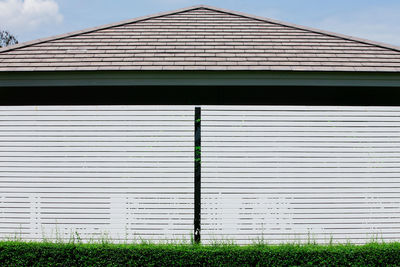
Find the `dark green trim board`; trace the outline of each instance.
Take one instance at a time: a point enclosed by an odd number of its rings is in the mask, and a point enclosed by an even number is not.
[[[355,72],[316,72],[260,71],[102,71],[36,72],[0,72],[0,87],[47,87],[70,86],[183,86],[331,86],[344,87],[348,86],[355,87],[400,87],[400,73]]]

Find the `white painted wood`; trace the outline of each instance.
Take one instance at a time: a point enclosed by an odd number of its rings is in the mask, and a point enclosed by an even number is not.
[[[399,122],[400,118],[392,114],[389,116],[367,116],[369,115],[356,116],[352,114],[308,114],[298,115],[294,112],[291,114],[284,115],[282,114],[263,114],[247,115],[227,115],[223,116],[215,115],[205,115],[201,118],[207,121],[207,123],[216,121],[229,122],[251,122],[256,121],[269,123],[270,122],[337,122],[353,122],[356,124],[365,121],[373,123],[374,122]],[[19,119],[20,115],[15,118]]]
[[[320,243],[343,242],[364,243],[373,239],[396,240],[400,237],[400,107],[252,106],[204,106],[202,110],[202,239],[204,243],[219,242],[223,239],[245,244],[263,240],[267,243],[316,241]],[[156,241],[189,239],[193,228],[193,133],[194,106],[2,106],[0,110],[0,238],[20,238],[28,240],[81,238],[85,240],[111,239],[117,242],[131,242],[143,239]]]
[[[193,216],[193,131],[194,108],[191,106],[13,106],[0,108],[0,238],[20,238],[28,240],[36,240],[47,239],[51,240],[77,238],[87,241],[94,239],[130,240],[151,239],[155,240],[190,239]]]
[[[263,240],[267,243],[316,241],[320,243],[341,242],[365,243],[373,239],[396,240],[400,237],[400,138],[400,107],[270,106],[202,106],[202,241],[208,243],[225,238],[241,244],[246,244]]]
[[[154,121],[156,120],[150,121],[144,120],[140,121],[136,121],[123,119],[119,120],[115,117],[114,121],[111,117],[106,120],[74,120],[71,122],[64,120],[34,120],[34,118],[23,120],[19,120],[17,121],[11,118],[2,120],[0,120],[0,126],[8,126],[6,127],[14,126],[18,127],[23,126],[49,126],[47,127],[57,126],[70,127],[74,130],[74,127],[83,126],[99,127],[108,126],[118,126],[141,127],[169,127],[173,125],[178,129],[182,128],[185,129],[189,126],[187,119],[180,121],[181,120],[168,121],[164,120]]]
[[[209,111],[230,111],[234,112],[239,111],[257,111],[255,112],[264,111],[287,111],[304,112],[308,112],[312,111],[313,112],[317,111],[328,112],[336,111],[353,112],[372,112],[377,111],[382,112],[380,111],[393,112],[398,112],[397,107],[383,106],[364,106],[366,107],[358,106],[302,106],[298,105],[294,106],[277,106],[279,105],[273,106],[234,106],[212,105],[203,106],[203,112],[206,108],[208,112]],[[207,115],[206,113],[203,115]]]

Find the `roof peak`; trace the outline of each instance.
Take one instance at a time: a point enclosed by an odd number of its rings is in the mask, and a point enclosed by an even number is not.
[[[74,36],[123,25],[134,23],[155,18],[186,12],[198,9],[205,9],[247,18],[293,28],[321,34],[329,36],[371,45],[400,52],[400,46],[397,46],[375,41],[364,39],[342,34],[332,32],[309,27],[290,23],[268,18],[230,10],[207,5],[201,4],[170,11],[162,12],[150,15],[135,18],[104,25],[71,32],[64,34],[33,40],[10,46],[4,48],[0,48],[0,53],[20,48],[42,43]]]

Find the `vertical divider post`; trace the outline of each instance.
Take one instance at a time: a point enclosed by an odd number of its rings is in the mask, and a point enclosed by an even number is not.
[[[201,239],[200,233],[201,227],[201,107],[195,107],[195,120],[194,125],[195,129],[194,134],[195,141],[194,158],[194,242],[199,244]]]

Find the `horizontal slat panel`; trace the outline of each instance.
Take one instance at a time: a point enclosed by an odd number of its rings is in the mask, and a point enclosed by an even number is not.
[[[44,106],[1,106],[0,111],[19,111],[17,110],[26,111],[37,111],[41,110],[50,111],[61,111],[59,110],[71,111],[100,110],[105,110],[109,111],[112,110],[121,111],[119,110],[125,111],[129,110],[138,111],[142,110],[151,111],[160,111],[160,110],[164,111],[174,110],[178,111],[181,110],[192,111],[194,107],[190,106],[180,105],[181,106],[160,105],[154,106],[146,105],[122,106],[118,105],[104,106],[90,106],[80,105],[58,106]]]
[[[77,232],[83,240],[101,240],[106,232],[110,239],[120,240],[137,237],[148,239],[176,239],[176,235],[188,240],[192,229],[193,209],[193,124],[194,112],[192,106],[21,106],[0,107],[0,215],[0,237],[4,238],[8,235],[16,235],[29,240],[71,238],[71,233]]]
[[[47,151],[43,150],[39,151],[29,151],[28,149],[21,151],[14,152],[12,151],[4,151],[0,152],[0,157],[24,157],[28,156],[39,157],[50,157],[48,158],[61,157],[69,158],[84,157],[103,158],[126,157],[130,159],[135,158],[156,158],[161,155],[165,157],[171,157],[182,158],[193,157],[193,153],[190,151],[181,151],[180,148],[173,149],[168,147],[164,148],[163,147],[159,148],[150,147],[146,149],[139,148],[130,150],[127,149],[123,151],[114,151],[111,149],[104,149],[92,151],[86,146],[84,150],[75,151],[61,150],[60,148],[56,151]],[[110,153],[106,155],[105,153]]]
[[[91,169],[100,168],[107,169],[120,168],[126,170],[134,168],[154,168],[155,164],[159,168],[171,168],[175,169],[184,168],[192,168],[193,163],[187,162],[160,162],[156,161],[146,162],[111,162],[0,162],[0,167],[7,168],[12,168],[14,171],[18,166],[18,170],[24,170],[27,168],[39,168],[43,169],[54,168],[70,168],[71,170],[76,169],[87,168]],[[105,164],[101,167],[101,163]]]
[[[284,115],[284,114],[277,116],[275,112],[271,112],[263,115],[262,114],[250,115],[230,115],[220,116],[215,114],[211,116],[212,115],[206,115],[202,116],[202,120],[208,122],[220,121],[225,122],[251,122],[255,121],[272,122],[276,121],[279,122],[288,122],[288,123],[301,121],[308,122],[319,122],[317,121],[326,122],[352,122],[356,123],[363,122],[400,122],[400,112],[391,114],[391,116],[376,116],[365,114],[362,116],[357,116],[353,114],[327,114],[322,116],[318,114],[305,114],[302,116],[291,114]]]
[[[188,166],[178,167],[149,167],[147,168],[142,166],[137,168],[127,167],[98,166],[92,167],[83,166],[81,167],[35,167],[18,167],[18,170],[14,167],[1,167],[0,173],[15,172],[21,173],[26,172],[38,172],[47,173],[52,172],[63,173],[67,172],[68,173],[77,173],[81,172],[84,173],[88,172],[105,173],[116,173],[139,172],[144,172],[146,173],[154,171],[159,172],[176,172],[180,173],[185,172],[190,172],[194,169]]]
[[[157,172],[153,170],[153,172],[150,171],[146,172],[128,172],[108,173],[102,172],[104,173],[96,172],[98,173],[92,172],[74,172],[76,173],[66,172],[62,173],[56,172],[51,173],[29,172],[20,173],[22,172],[0,173],[0,177],[4,178],[15,177],[25,178],[26,177],[35,177],[33,178],[45,177],[49,178],[50,177],[56,178],[60,177],[67,178],[83,178],[87,177],[96,178],[138,178],[136,177],[143,178],[152,178],[175,177],[180,177],[193,178],[192,172]]]
[[[321,111],[325,111],[329,112],[336,111],[343,111],[348,112],[361,111],[370,112],[377,111],[396,112],[400,112],[399,108],[397,107],[370,106],[365,107],[359,106],[299,106],[285,106],[287,105],[281,106],[277,105],[271,106],[225,106],[219,105],[217,106],[210,105],[206,106],[202,106],[203,111],[204,115],[211,111],[226,111],[230,112],[235,111],[278,111],[276,112],[285,111],[310,111],[314,112]]]
[[[176,129],[185,128],[192,125],[192,120],[181,121],[177,120],[173,121],[167,121],[163,120],[155,121],[150,121],[144,120],[140,121],[118,120],[110,118],[109,120],[75,120],[72,122],[67,120],[29,120],[28,118],[25,120],[17,120],[9,119],[0,120],[0,127],[5,126],[9,127],[12,126],[18,127],[21,126],[48,126],[46,127],[55,126],[65,126],[70,127],[74,130],[74,127],[89,126],[95,127],[98,126],[104,127],[105,126],[112,126],[110,127],[118,126],[141,127],[171,127],[172,124]]]
[[[70,203],[60,203],[48,204],[42,203],[41,207],[44,211],[43,215],[47,213],[44,212],[56,212],[60,210],[63,212],[86,212],[91,210],[92,212],[96,211],[103,212],[106,210],[110,209],[110,207],[106,207],[101,204],[94,204],[80,203],[74,204],[72,208]],[[157,209],[161,210],[165,209],[172,213],[179,213],[183,209],[193,209],[193,203],[187,203],[183,204],[179,203],[156,203],[152,204],[144,203],[140,203],[140,205],[142,212],[146,212],[146,209]],[[125,214],[127,209],[122,208],[113,208],[113,212],[116,214]],[[137,209],[132,209],[131,208],[132,212],[139,213]]]
[[[93,182],[114,184],[123,183],[193,183],[191,176],[183,177],[128,177],[124,178],[112,177],[43,177],[28,177],[2,177],[0,182],[2,183],[6,182],[23,183],[29,184],[43,182],[56,183],[60,182],[73,183],[91,183]],[[239,184],[252,186],[256,184],[267,186],[273,184],[277,186],[281,184],[288,185],[301,185],[305,186],[310,184],[317,185],[329,185],[334,186],[339,184],[341,185],[356,184],[360,183],[360,178],[319,178],[321,177],[313,178],[266,178],[262,177],[258,178],[203,178],[202,181],[216,186],[230,185]],[[378,184],[395,184],[400,183],[400,177],[394,178],[382,178],[378,179],[365,177],[361,183],[365,186],[369,185],[374,186]],[[316,181],[316,179],[321,179]]]
[[[202,188],[202,192],[205,194],[210,193],[238,193],[242,192],[246,190],[250,191],[254,194],[264,194],[273,193],[277,191],[281,194],[299,194],[303,193],[307,194],[318,193],[332,194],[339,193],[381,193],[381,194],[388,193],[395,193],[399,191],[400,187],[374,187],[372,184],[368,187],[363,187],[353,188],[343,186],[339,187],[328,186],[324,187],[320,186],[310,187],[281,187],[278,186],[274,187],[259,187],[243,186],[238,188],[232,187],[220,187],[222,188],[214,187]]]
[[[229,238],[241,244],[250,243],[262,237],[270,243],[312,239],[322,243],[328,243],[330,239],[363,243],[370,241],[374,234],[389,241],[400,234],[400,219],[398,215],[400,199],[400,160],[400,107],[346,107],[302,106],[204,106],[202,112],[202,240],[207,243],[214,239]]]
[[[283,212],[280,214],[285,215],[289,215],[294,218],[304,215],[317,216],[325,217],[325,215],[340,217],[350,215],[368,215],[368,217],[382,216],[392,217],[394,212],[398,212],[399,208],[398,204],[386,204],[385,209],[380,208],[381,203],[355,204],[338,204],[334,205],[320,204],[309,204],[309,206],[303,206],[309,208],[300,208],[294,205],[289,205],[287,213]],[[249,203],[240,207],[227,206],[226,210],[225,207],[223,214],[233,214],[240,210],[240,214],[246,214],[250,215],[253,214],[256,216],[252,219],[257,219],[257,217],[265,217],[269,210],[267,208],[255,207],[253,203]],[[204,212],[205,217],[207,214],[211,215],[220,212],[220,209],[218,208],[208,210]],[[268,205],[270,203],[263,203],[264,205]],[[316,205],[315,209],[312,205]]]
[[[146,164],[150,162],[153,163],[155,162],[160,163],[191,163],[194,161],[188,156],[187,158],[169,157],[156,156],[152,157],[141,157],[137,155],[132,157],[127,158],[122,156],[110,157],[87,157],[83,155],[82,156],[68,157],[59,156],[39,157],[23,157],[25,156],[18,157],[14,157],[0,156],[0,162],[5,163],[13,163],[17,164],[26,163],[33,163],[43,162],[51,164],[52,163],[56,164],[62,162],[67,163],[90,164],[96,162],[98,163],[103,162],[127,164],[130,163],[136,164],[137,163],[142,163]]]
[[[161,186],[155,183],[145,183],[143,182],[139,184],[132,182],[118,183],[114,183],[110,181],[106,183],[98,183],[94,181],[88,183],[83,183],[79,181],[72,181],[68,183],[60,181],[48,182],[44,182],[26,183],[4,182],[0,181],[0,184],[3,190],[8,188],[12,188],[14,189],[18,188],[23,189],[28,189],[32,188],[43,189],[57,187],[61,187],[66,189],[73,188],[78,188],[84,190],[87,188],[97,188],[101,189],[108,188],[110,191],[116,189],[121,189],[125,188],[126,190],[139,189],[144,191],[148,190],[152,188],[157,189],[165,189],[166,191],[171,190],[181,190],[185,188],[193,188],[193,185],[189,183],[175,182],[177,183],[166,182]],[[159,187],[155,187],[156,184]]]
[[[361,237],[361,236],[365,237],[369,235],[371,239],[374,234],[380,236],[380,234],[386,235],[391,234],[395,234],[400,234],[400,229],[387,229],[383,231],[375,230],[370,228],[371,233],[366,235],[365,233],[365,229],[332,229],[328,230],[322,229],[318,232],[315,233],[324,235],[327,234],[344,235],[349,236],[349,238],[356,236]],[[206,234],[211,234],[212,232],[217,233],[221,233],[229,235],[242,234],[250,235],[254,235],[254,232],[253,232],[244,226],[241,228],[235,228],[227,226],[228,227],[219,227],[211,228],[205,232],[202,233]],[[308,234],[303,232],[307,230],[302,228],[302,231],[289,230],[283,229],[270,229],[268,232],[264,232],[264,237],[269,236],[286,235],[290,235],[307,236]],[[261,232],[266,230],[261,228],[255,228]]]
[[[234,123],[235,127],[242,126],[259,126],[263,127],[268,126],[272,126],[276,127],[281,126],[287,126],[318,127],[330,127],[334,128],[345,127],[386,127],[387,129],[392,128],[398,126],[398,122],[394,121],[356,121],[358,122],[350,121],[331,121],[327,120],[323,121],[314,121],[310,120],[302,121],[282,121],[284,120],[274,121],[261,120],[247,121],[242,120],[234,121],[206,121],[205,122],[203,118],[202,123],[205,127],[220,126],[218,127],[231,125]]]
[[[148,136],[140,136],[142,137],[125,135],[115,136],[103,136],[100,134],[95,136],[78,136],[80,135],[72,136],[61,135],[59,136],[22,136],[18,135],[0,136],[0,143],[11,142],[24,142],[26,143],[33,142],[89,142],[135,142],[139,143],[143,142],[162,143],[168,142],[172,144],[176,144],[183,141],[190,142],[192,137],[188,136],[181,136],[177,137],[171,136],[162,136],[158,137]]]
[[[336,111],[334,106],[331,110],[317,110],[305,109],[291,110],[284,107],[280,109],[272,110],[267,109],[263,110],[262,107],[258,110],[235,110],[234,107],[228,107],[224,110],[214,110],[202,107],[204,113],[203,118],[220,117],[224,117],[228,118],[235,117],[305,117],[309,118],[320,117],[338,117],[342,118],[353,117],[369,118],[380,117],[391,117],[398,116],[400,112],[399,110],[383,110],[375,109],[378,107],[370,107],[355,109],[357,107],[352,107],[353,109],[349,109],[343,108]],[[320,108],[326,108],[325,106]],[[230,112],[223,112],[228,111]]]
[[[202,140],[208,142],[222,143],[239,142],[254,143],[258,143],[258,142],[267,144],[274,143],[278,143],[283,145],[286,143],[290,144],[295,145],[299,143],[312,143],[310,144],[318,143],[316,144],[322,143],[341,144],[349,143],[364,144],[368,144],[372,146],[379,144],[391,143],[400,141],[399,137],[390,137],[390,139],[384,136],[382,137],[369,138],[365,137],[362,138],[349,136],[349,137],[309,137],[296,137],[274,136],[275,137],[267,136],[210,136],[208,137],[203,137]],[[3,136],[2,138],[0,140],[3,140]]]
[[[400,201],[398,184],[400,148],[399,108],[389,107],[306,107],[279,106],[235,107],[203,107],[202,129],[203,141],[202,155],[203,177],[203,228],[202,239],[206,243],[214,237],[228,236],[240,243],[247,243],[260,237],[260,233],[267,231],[270,242],[281,242],[285,240],[305,240],[310,232],[318,242],[329,242],[330,235],[339,240],[351,239],[357,242],[365,242],[370,234],[379,231],[387,241],[395,237],[399,228],[398,205]],[[7,233],[15,231],[12,220],[26,226],[42,224],[50,236],[57,225],[63,229],[65,238],[69,229],[79,229],[85,238],[102,234],[102,229],[109,229],[113,239],[124,240],[126,234],[148,239],[171,238],[174,234],[189,236],[192,231],[193,210],[193,107],[139,106],[90,107],[86,106],[50,107],[0,107],[0,209],[5,214],[0,224],[9,227]],[[24,238],[36,240],[41,238],[40,229],[32,228],[32,232],[23,233]],[[36,208],[42,211],[40,216],[35,215]],[[23,201],[15,202],[19,196]]]
[[[251,126],[247,125],[227,124],[222,125],[213,125],[212,128],[203,129],[202,134],[206,136],[209,135],[221,134],[226,132],[230,133],[234,133],[243,132],[247,134],[255,133],[269,135],[267,134],[276,135],[289,136],[293,134],[293,133],[297,134],[314,135],[312,134],[320,135],[318,134],[333,135],[342,133],[347,135],[372,134],[399,133],[399,129],[395,127],[358,127],[354,125],[351,125],[347,127],[312,127],[312,131],[309,131],[306,126],[301,125],[295,126],[287,124],[282,126],[261,125]]]
[[[330,146],[329,144],[325,144],[325,146],[315,146],[304,144],[299,144],[291,146],[282,146],[278,145],[272,146],[265,145],[265,146],[256,145],[252,144],[253,146],[242,144],[242,146],[238,145],[222,146],[211,146],[211,144],[202,148],[202,152],[219,152],[223,156],[235,156],[239,155],[241,156],[246,155],[250,156],[258,153],[257,157],[258,156],[263,156],[262,152],[263,153],[268,152],[293,152],[322,153],[326,153],[328,149],[333,153],[398,153],[400,146],[384,147],[376,147],[365,145],[364,146],[352,147],[351,145],[339,147],[340,146]],[[212,157],[215,155],[210,153]]]
[[[400,182],[400,177],[377,178],[375,177],[363,177],[361,181],[360,180],[361,177],[288,177],[244,177],[246,178],[238,177],[203,177],[201,181],[215,185],[234,184],[277,184],[290,184],[294,185],[299,184],[303,185],[310,184],[356,184],[360,183],[365,184],[375,184],[396,183]]]
[[[299,189],[297,188],[311,189],[318,188],[323,189],[327,188],[332,190],[339,189],[363,188],[363,189],[370,188],[376,189],[387,188],[397,188],[400,186],[400,182],[394,182],[380,183],[378,180],[374,183],[354,182],[352,183],[341,182],[331,183],[321,183],[315,180],[314,183],[277,183],[279,182],[271,183],[249,183],[245,185],[241,183],[213,183],[208,186],[201,187],[206,190],[213,188],[224,189],[228,188],[255,189],[268,189],[279,188],[279,190],[288,188]]]
[[[52,110],[48,109],[47,110],[42,107],[38,107],[37,110],[0,110],[0,116],[15,117],[22,116],[26,116],[55,117],[53,116],[61,117],[66,116],[70,117],[93,116],[120,116],[132,118],[145,117],[173,117],[188,118],[193,117],[193,113],[192,113],[190,108],[186,110],[173,110],[169,109],[161,110],[143,110],[145,109],[117,110],[121,108],[116,106],[114,110],[107,110],[102,108],[97,110],[61,110],[56,107],[55,106]]]
[[[80,133],[89,133],[91,132],[96,133],[100,132],[104,133],[111,132],[111,133],[116,132],[121,133],[121,132],[139,135],[147,134],[152,135],[156,135],[160,133],[167,134],[174,134],[185,135],[194,132],[192,125],[181,126],[178,128],[175,126],[145,126],[125,125],[121,126],[117,125],[110,125],[106,126],[97,124],[93,125],[69,125],[65,122],[66,126],[54,125],[33,125],[29,126],[16,124],[17,125],[0,125],[0,132],[5,134],[8,132],[18,133],[25,134],[23,133],[38,132],[47,133],[51,132],[58,133],[62,132],[67,134],[69,133],[73,134]]]
[[[287,212],[280,213],[292,216],[301,215],[318,215],[325,216],[325,214],[335,215],[339,218],[341,214],[347,215],[346,214],[350,213],[354,215],[362,215],[372,217],[379,215],[380,216],[391,216],[395,212],[399,212],[399,203],[393,204],[386,204],[384,211],[381,208],[382,203],[354,204],[320,204],[316,203],[303,206],[306,208],[296,207],[300,205],[287,205]],[[268,216],[269,209],[260,207],[255,207],[254,203],[249,202],[239,207],[231,206],[229,204],[225,204],[223,214],[236,214],[240,209],[240,214],[251,216],[255,219],[259,216],[262,217]],[[210,208],[203,212],[204,216],[209,215],[217,214],[220,212],[220,208],[216,207],[215,209]],[[212,202],[205,202],[212,206]],[[269,205],[266,201],[263,205]]]
[[[332,163],[324,162],[319,162],[299,162],[291,162],[285,163],[275,162],[271,163],[267,162],[258,163],[248,162],[242,162],[239,167],[232,166],[232,162],[228,163],[224,163],[218,162],[219,163],[203,162],[202,166],[207,168],[214,169],[222,169],[226,168],[245,169],[255,168],[257,169],[264,168],[268,169],[275,168],[288,168],[286,167],[295,168],[353,168],[397,168],[400,166],[399,162],[392,162],[394,163],[378,161],[380,162],[373,161],[367,162],[347,162],[349,163],[341,162],[336,162]]]
[[[103,184],[122,184],[126,185],[131,184],[136,184],[140,187],[140,184],[155,185],[158,183],[181,184],[189,185],[193,186],[192,177],[189,176],[185,177],[129,177],[125,178],[111,177],[68,177],[70,178],[62,177],[32,177],[26,176],[28,177],[9,177],[11,178],[3,177],[0,179],[0,183],[19,183],[31,186],[38,183],[48,183],[52,184],[57,183],[82,184],[90,184],[94,183]]]
[[[71,138],[80,137],[99,137],[103,136],[118,137],[141,137],[145,139],[149,139],[154,138],[157,142],[159,138],[178,137],[189,137],[193,136],[193,132],[189,131],[184,131],[180,132],[174,131],[145,131],[133,130],[129,131],[121,129],[119,130],[112,129],[104,130],[100,129],[95,131],[93,130],[82,130],[78,129],[74,131],[68,130],[53,130],[55,129],[47,130],[20,130],[22,129],[14,130],[5,130],[0,127],[0,136],[8,137],[11,136],[17,136],[33,138],[42,137],[73,137]],[[37,139],[33,139],[33,141]]]
[[[115,194],[119,193],[142,194],[148,193],[167,194],[192,194],[193,187],[188,186],[172,187],[174,188],[164,186],[154,187],[123,186],[117,187],[102,186],[92,187],[82,187],[80,184],[75,186],[70,186],[62,188],[56,186],[36,187],[27,187],[29,186],[21,187],[13,186],[8,187],[2,186],[0,193],[53,193],[60,193],[64,192],[68,193],[95,194]]]
[[[315,131],[311,132],[298,129],[287,130],[281,129],[281,131],[269,130],[269,131],[257,129],[256,130],[250,129],[235,128],[230,130],[226,130],[228,129],[216,131],[215,129],[206,131],[202,134],[203,138],[222,137],[245,137],[249,138],[256,137],[267,137],[272,139],[277,138],[296,138],[300,140],[304,138],[308,139],[312,137],[317,138],[321,138],[326,139],[331,138],[332,140],[359,139],[362,141],[369,140],[379,140],[386,137],[395,138],[400,138],[400,131],[390,131],[382,132],[378,131],[372,132],[365,132],[359,131],[359,132],[348,130],[350,131]],[[0,134],[2,129],[0,128]]]
[[[231,177],[244,178],[258,178],[262,177],[267,178],[321,178],[334,178],[338,177],[349,178],[361,178],[359,179],[368,178],[386,178],[399,177],[398,173],[386,172],[378,173],[380,172],[371,172],[367,171],[363,172],[344,172],[346,171],[338,172],[301,172],[294,172],[290,170],[285,171],[269,172],[255,172],[251,173],[223,172],[214,172],[202,173],[202,177],[209,178],[227,178]]]
[[[297,167],[288,169],[284,167],[276,168],[239,168],[241,167],[233,168],[208,168],[206,172],[203,173],[207,176],[211,176],[210,174],[220,175],[223,174],[228,174],[232,173],[234,175],[243,174],[276,174],[275,177],[279,177],[280,174],[290,173],[295,174],[302,174],[309,173],[320,174],[320,176],[324,176],[324,174],[329,174],[336,173],[336,175],[342,174],[346,176],[348,175],[353,176],[363,176],[362,174],[375,173],[380,174],[384,174],[388,173],[390,175],[394,172],[399,172],[400,170],[399,168],[345,168],[335,167],[333,168],[317,166],[315,167],[306,168]],[[355,174],[360,174],[362,175],[353,175]]]
[[[354,218],[346,218],[342,217],[330,218],[329,217],[323,218],[320,216],[305,216],[305,218],[282,218],[284,216],[281,216],[283,222],[280,222],[280,218],[271,218],[271,215],[265,214],[262,219],[237,220],[237,214],[233,214],[227,215],[223,214],[223,218],[224,222],[228,223],[229,222],[238,224],[238,221],[245,223],[250,223],[258,221],[263,222],[264,221],[263,225],[268,226],[268,220],[270,223],[270,228],[273,224],[275,228],[276,227],[301,227],[304,229],[321,228],[325,227],[329,225],[331,226],[342,225],[340,226],[349,225],[359,225],[371,224],[375,223],[378,225],[392,225],[396,226],[400,223],[400,219],[396,216],[395,218],[382,216],[381,218],[362,218],[361,216]],[[215,216],[209,215],[203,218],[205,220],[211,220]],[[368,234],[367,230],[364,234]],[[261,234],[259,233],[253,233],[256,234]]]
[[[223,164],[227,164],[242,163],[247,164],[280,163],[364,163],[368,162],[375,163],[400,163],[399,155],[394,154],[388,154],[380,156],[376,155],[369,156],[370,154],[354,156],[352,157],[348,155],[347,156],[331,155],[329,152],[324,155],[314,155],[310,156],[306,151],[305,153],[289,153],[278,155],[271,153],[265,153],[268,155],[263,155],[259,157],[213,157],[209,157],[202,160],[202,164],[210,164],[211,166]],[[4,159],[0,158],[0,163]]]
[[[129,116],[109,115],[91,115],[93,116],[85,115],[62,115],[52,114],[48,112],[46,116],[34,115],[25,115],[13,116],[9,114],[8,115],[0,116],[0,121],[33,121],[61,121],[65,122],[84,121],[90,121],[94,122],[109,121],[147,122],[159,123],[163,121],[172,124],[175,122],[185,123],[186,122],[192,122],[191,116],[172,115],[170,116],[137,116],[133,115]]]
[[[348,198],[346,199],[359,198],[364,198],[365,201],[372,199],[396,199],[399,197],[399,193],[387,192],[368,192],[368,194],[363,192],[332,192],[334,193],[326,192],[291,192],[289,193],[276,191],[268,194],[248,191],[244,192],[230,192],[226,193],[216,192],[210,192],[207,194],[203,194],[202,198],[217,198],[218,201],[226,200],[228,201],[254,199],[273,198],[277,199],[274,201],[280,201],[280,199],[284,199],[281,201],[286,201],[286,199],[327,199]]]

